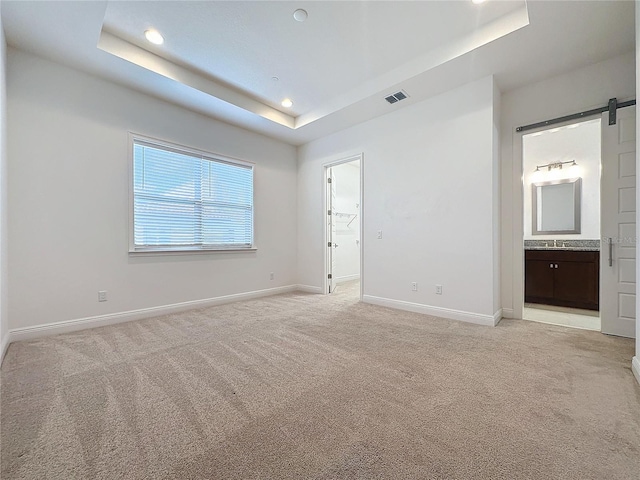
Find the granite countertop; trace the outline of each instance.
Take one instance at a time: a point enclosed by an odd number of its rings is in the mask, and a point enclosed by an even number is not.
[[[600,251],[600,248],[584,247],[529,247],[525,246],[525,250],[537,250],[560,251]]]
[[[600,251],[600,240],[524,240],[524,250],[546,250],[569,251]]]

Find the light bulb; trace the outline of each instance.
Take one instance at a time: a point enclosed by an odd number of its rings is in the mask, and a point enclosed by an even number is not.
[[[147,40],[152,43],[158,45],[160,45],[164,43],[164,39],[163,37],[157,30],[153,29],[149,29],[144,32],[144,34]]]

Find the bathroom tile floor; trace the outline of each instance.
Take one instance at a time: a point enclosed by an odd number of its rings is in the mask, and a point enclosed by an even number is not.
[[[599,312],[595,311],[536,304],[532,304],[526,303],[524,307],[523,319],[543,323],[551,324],[583,329],[600,331],[601,327]]]

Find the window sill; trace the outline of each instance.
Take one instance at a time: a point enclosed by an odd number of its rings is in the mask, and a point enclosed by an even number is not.
[[[171,249],[145,249],[131,250],[127,253],[131,256],[167,256],[197,255],[208,254],[231,253],[256,252],[257,248],[253,247],[251,248],[224,248],[214,249],[216,248],[208,249],[183,249],[179,250]]]

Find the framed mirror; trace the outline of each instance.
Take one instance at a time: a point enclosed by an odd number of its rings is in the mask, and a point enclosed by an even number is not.
[[[532,185],[532,235],[567,234],[581,234],[581,178],[572,178],[534,183]]]

